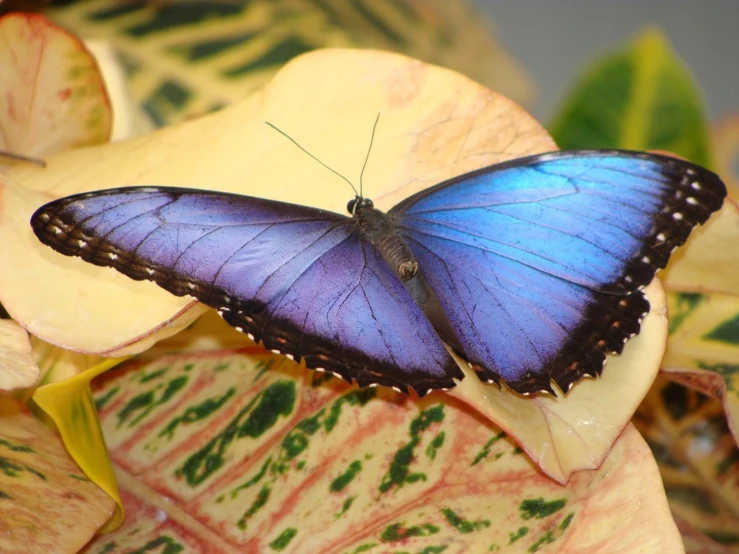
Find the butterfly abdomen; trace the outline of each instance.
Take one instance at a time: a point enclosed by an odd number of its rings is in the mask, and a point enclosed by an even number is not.
[[[370,208],[359,208],[354,215],[361,232],[365,237],[376,249],[398,277],[419,306],[441,338],[457,352],[461,354],[463,350],[436,293],[429,285],[412,252],[398,230],[392,217],[376,209]]]
[[[356,211],[354,216],[362,233],[380,253],[396,274],[404,283],[415,276],[418,270],[418,264],[410,249],[403,239],[399,236],[391,218],[384,213],[374,208],[364,208]]]

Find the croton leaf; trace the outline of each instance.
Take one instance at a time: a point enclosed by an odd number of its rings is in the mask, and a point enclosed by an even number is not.
[[[657,150],[668,151],[705,166],[710,165],[711,161],[705,112],[695,80],[683,62],[672,50],[662,33],[655,29],[646,29],[622,50],[603,56],[584,72],[565,102],[550,128],[553,137],[562,149],[586,148],[621,148],[637,150]]]
[[[588,552],[644,550],[669,553],[681,551],[680,536],[669,513],[654,459],[638,433],[629,424],[599,470],[578,472],[565,488],[544,476],[505,433],[448,395],[434,392],[418,402],[387,389],[356,389],[333,377],[304,370],[293,362],[252,347],[236,351],[221,351],[162,357],[150,362],[131,361],[96,381],[95,399],[127,509],[126,523],[114,533],[97,538],[89,552],[134,551],[148,547],[225,552],[431,552],[533,551]]]
[[[131,95],[157,126],[184,121],[241,100],[247,93],[259,89],[289,60],[311,50],[328,47],[357,47],[397,51],[425,61],[454,69],[521,103],[533,97],[533,86],[527,73],[493,37],[488,22],[465,1],[427,0],[408,0],[347,2],[343,0],[292,0],[288,2],[268,0],[251,0],[247,2],[131,2],[121,6],[104,2],[78,2],[56,3],[47,11],[54,20],[86,37],[103,37],[125,62]]]
[[[42,423],[28,413],[22,405],[4,397],[0,401],[0,503],[0,552],[76,552],[85,545],[114,511],[114,501],[87,478],[68,456],[60,439]]]
[[[0,276],[0,293],[14,317],[34,333],[54,344],[81,351],[118,355],[134,353],[175,332],[201,314],[188,299],[176,298],[150,283],[133,282],[109,269],[102,269],[59,255],[35,242],[29,227],[22,224],[46,194],[60,194],[132,184],[159,184],[240,192],[343,212],[349,193],[347,185],[264,124],[266,120],[280,127],[344,175],[359,175],[367,152],[370,132],[378,111],[382,114],[364,180],[365,194],[385,209],[426,186],[491,163],[551,149],[555,146],[541,126],[513,102],[453,72],[393,54],[368,51],[326,50],[301,56],[281,70],[265,90],[216,114],[123,142],[74,151],[50,158],[47,171],[10,175],[14,180],[5,184],[14,223],[0,229],[13,245],[8,271]],[[549,474],[564,482],[577,469],[597,466],[630,417],[639,398],[645,395],[665,342],[658,328],[655,336],[646,339],[650,354],[622,357],[639,369],[640,379],[632,380],[629,372],[611,371],[613,378],[624,382],[620,388],[601,381],[583,385],[583,394],[593,385],[612,397],[597,426],[591,425],[594,403],[563,397],[555,401],[570,407],[553,409],[546,402],[535,410],[553,417],[533,417],[512,423],[506,406],[499,402],[476,403],[485,417],[502,424]],[[567,455],[550,456],[551,437],[572,432],[577,437]],[[475,379],[466,379],[466,386],[492,390]],[[559,427],[542,441],[541,428]],[[601,434],[601,425],[610,430]]]
[[[108,139],[112,120],[104,84],[93,58],[79,39],[53,24],[40,14],[10,13],[0,18],[0,134],[0,150],[29,156],[40,157],[72,147],[102,142]]]

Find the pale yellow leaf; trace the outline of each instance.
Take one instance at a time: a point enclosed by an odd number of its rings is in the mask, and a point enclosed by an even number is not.
[[[34,209],[53,197],[89,190],[131,185],[161,185],[205,188],[249,194],[344,212],[347,200],[353,195],[347,184],[304,154],[263,122],[270,121],[298,140],[324,161],[356,182],[367,152],[372,125],[378,113],[382,114],[364,180],[366,193],[381,207],[388,208],[401,198],[444,179],[489,164],[556,147],[539,123],[511,101],[456,73],[398,55],[369,51],[325,50],[304,55],[287,65],[261,93],[212,115],[126,141],[71,151],[49,158],[46,170],[28,171],[14,167],[0,184],[0,192],[6,199],[0,206],[0,241],[12,246],[0,271],[0,300],[16,320],[46,341],[75,350],[120,355],[143,350],[163,335],[150,336],[153,331],[174,322],[184,327],[197,317],[190,300],[175,298],[150,283],[136,283],[108,269],[102,269],[55,253],[35,240],[27,223]]]
[[[39,377],[40,371],[34,360],[28,336],[24,329],[11,320],[0,320],[0,391],[11,391],[17,389],[27,388],[34,385]]]

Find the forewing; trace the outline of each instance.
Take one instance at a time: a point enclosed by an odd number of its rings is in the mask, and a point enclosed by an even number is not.
[[[443,183],[405,200],[391,211],[431,285],[436,291],[468,358],[485,380],[503,379],[519,393],[550,389],[550,378],[566,391],[583,374],[595,375],[601,371],[606,352],[621,352],[624,341],[639,331],[639,322],[650,307],[639,289],[651,281],[657,269],[665,266],[673,249],[686,241],[691,229],[720,207],[726,191],[718,176],[688,162],[664,156],[618,151],[557,152],[523,159],[492,167]]]
[[[218,310],[227,322],[264,344],[266,348],[306,361],[306,366],[331,371],[363,386],[375,383],[406,389],[410,384],[422,395],[429,389],[451,387],[461,375],[433,328],[395,275],[372,246],[361,239],[353,219],[307,207],[237,195],[187,189],[134,187],[83,194],[57,200],[40,208],[31,219],[33,229],[42,242],[67,255],[78,256],[97,265],[110,266],[132,278],[152,280],[175,295],[189,295]]]

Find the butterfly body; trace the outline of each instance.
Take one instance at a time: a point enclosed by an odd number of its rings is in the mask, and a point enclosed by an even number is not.
[[[641,290],[667,262],[673,249],[684,242],[694,226],[705,221],[722,203],[726,188],[716,175],[691,163],[663,156],[621,151],[575,151],[533,156],[491,166],[447,181],[409,197],[385,213],[360,196],[348,202],[350,217],[303,206],[218,192],[158,187],[112,189],[63,198],[40,208],[30,220],[37,237],[60,252],[114,268],[135,279],[150,279],[176,295],[190,295],[217,310],[227,322],[270,349],[365,386],[379,384],[423,393],[450,387],[463,376],[444,344],[468,361],[483,382],[504,381],[517,392],[553,391],[551,381],[565,391],[583,375],[599,375],[607,353],[620,353],[627,338],[636,334],[649,305]]]
[[[375,208],[370,200],[357,196],[356,202],[352,207],[351,213],[361,233],[378,251],[400,279],[405,282],[413,278],[418,270],[418,264],[411,250],[403,239],[399,236],[396,226],[391,218],[383,212]]]

